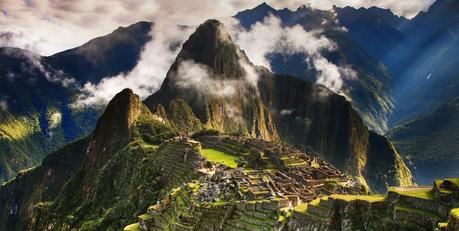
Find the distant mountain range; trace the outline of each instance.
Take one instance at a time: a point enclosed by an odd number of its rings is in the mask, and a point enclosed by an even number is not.
[[[331,16],[326,12],[303,7],[293,11],[287,9],[277,10],[266,4],[238,13],[235,17],[239,19],[244,27],[248,28],[256,22],[262,21],[267,15],[272,14],[280,18],[285,26],[300,25],[306,29],[317,28],[324,29],[327,36],[338,43],[338,56],[358,71],[358,80],[347,83],[350,88],[349,95],[355,108],[363,118],[366,125],[381,133],[398,133],[399,127],[396,132],[390,130],[397,126],[407,128],[411,121],[430,116],[459,96],[458,85],[458,70],[459,2],[450,0],[438,0],[425,12],[420,12],[416,17],[409,19],[395,15],[389,10],[373,7],[356,9],[351,7],[335,8],[336,15]],[[274,73],[284,73],[315,82],[314,76],[307,72],[302,57],[279,55],[270,56]],[[396,136],[392,136],[396,145],[401,151],[402,156],[419,156],[412,162],[412,170],[418,165],[428,166],[423,163],[436,158],[437,152],[421,154],[414,147],[420,148],[417,142],[399,141]],[[432,163],[424,173],[422,166],[415,171],[415,176],[423,184],[428,184],[434,178],[429,174],[435,169],[439,169],[437,177],[447,177],[451,172],[446,173],[441,166]],[[331,34],[319,23],[329,19],[335,16],[338,24],[347,28],[346,32]],[[443,163],[450,161],[457,162],[459,150],[453,148],[447,153],[439,154],[449,156]],[[444,142],[429,142],[430,148],[443,151]],[[426,135],[417,134],[413,131],[411,135],[417,139],[428,139]],[[453,117],[447,117],[452,130],[456,129]],[[438,138],[442,137],[446,140],[455,135],[444,132]],[[435,126],[434,120],[427,120],[432,123],[430,127]]]

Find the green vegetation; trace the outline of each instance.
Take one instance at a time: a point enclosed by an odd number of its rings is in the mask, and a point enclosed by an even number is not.
[[[433,200],[434,198],[434,194],[432,188],[402,188],[392,187],[388,190],[391,192],[394,192],[399,194],[401,195],[419,198],[429,200]]]
[[[230,155],[226,153],[213,149],[202,149],[202,153],[207,160],[214,162],[221,163],[230,167],[235,168],[239,165],[237,163],[238,157]]]
[[[305,214],[307,210],[308,204],[306,203],[300,203],[302,204],[298,204],[294,209],[294,211],[302,214]]]
[[[129,225],[124,228],[123,231],[142,231],[142,229],[141,229],[139,224],[138,223],[134,223],[134,224]]]
[[[459,208],[454,208],[456,209],[452,209],[450,213],[451,215],[452,216],[457,217],[459,220]]]
[[[358,200],[366,201],[371,202],[376,202],[383,201],[385,200],[385,196],[381,196],[363,195],[340,195],[337,194],[329,196],[332,197],[334,199],[338,199],[347,201],[348,202]]]

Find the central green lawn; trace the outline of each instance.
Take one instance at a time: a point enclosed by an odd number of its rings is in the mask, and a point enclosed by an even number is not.
[[[221,163],[230,167],[234,168],[238,167],[237,166],[236,160],[238,159],[238,157],[213,149],[202,149],[202,153],[205,158],[210,161],[214,162]]]

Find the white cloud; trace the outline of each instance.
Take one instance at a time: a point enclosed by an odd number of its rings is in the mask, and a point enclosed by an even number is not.
[[[307,57],[305,61],[311,64],[318,73],[317,83],[325,86],[337,93],[343,94],[342,89],[346,80],[355,79],[357,74],[350,66],[339,66],[332,63],[322,56],[322,52],[327,51],[332,51],[336,49],[336,44],[324,36],[320,30],[306,31],[302,27],[298,25],[291,27],[282,27],[280,19],[269,14],[262,22],[258,22],[251,27],[250,30],[245,30],[234,22],[230,22],[231,32],[237,44],[245,51],[249,58],[254,64],[264,66],[270,69],[270,63],[267,55],[274,53],[294,54],[299,53],[303,54]]]
[[[3,99],[0,99],[0,109],[2,109],[4,111],[8,111],[8,104],[7,100]]]
[[[104,78],[98,84],[86,83],[81,90],[82,94],[79,97],[77,104],[90,105],[103,105],[113,98],[115,94],[126,88],[130,88],[143,99],[158,90],[175,58],[179,51],[177,44],[181,44],[189,35],[193,28],[184,28],[174,25],[162,24],[158,21],[153,27],[151,32],[153,39],[147,43],[138,62],[132,71],[114,76]]]
[[[0,26],[0,33],[9,33],[9,39],[8,43],[0,41],[1,46],[8,45],[28,49],[43,55],[48,55],[78,46],[91,39],[108,33],[119,26],[126,26],[142,20],[159,20],[173,22],[185,25],[197,25],[210,18],[221,18],[233,15],[238,11],[254,7],[264,0],[202,0],[198,3],[194,0],[157,0],[153,1],[133,0],[102,1],[86,0],[29,0],[25,1],[11,0],[1,0],[0,5]],[[287,7],[293,10],[299,6],[308,2],[314,7],[325,9],[330,9],[332,5],[362,7],[378,6],[391,9],[398,14],[402,14],[409,17],[426,8],[431,4],[433,0],[408,0],[404,1],[396,0],[345,0],[341,1],[335,0],[269,0],[268,3],[279,9]]]
[[[188,89],[193,89],[197,91],[215,96],[224,97],[228,97],[233,96],[236,92],[237,85],[237,81],[233,80],[219,80],[218,78],[212,77],[210,72],[207,66],[200,64],[198,64],[191,60],[185,60],[179,64],[175,78],[176,78],[176,85],[181,88]]]
[[[49,129],[53,129],[56,128],[61,124],[62,120],[62,114],[59,112],[52,112],[54,113],[50,114],[49,119]]]

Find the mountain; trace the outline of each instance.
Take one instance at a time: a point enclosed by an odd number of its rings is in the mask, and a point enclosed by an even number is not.
[[[450,176],[454,176],[459,174],[457,167],[459,163],[459,156],[457,155],[459,148],[458,144],[459,136],[459,98],[456,99],[443,106],[427,116],[414,120],[392,129],[388,135],[394,142],[394,144],[401,153],[404,153],[406,160],[410,164],[414,177],[419,184],[426,184],[434,179]]]
[[[30,169],[21,172],[13,179],[2,185],[0,189],[0,227],[4,230],[27,230],[28,226],[31,222],[32,212],[35,205],[42,201],[50,201],[56,198],[64,184],[70,179],[81,166],[85,158],[89,139],[85,138],[69,144],[63,147],[57,151],[50,154],[38,165]]]
[[[385,191],[388,185],[411,185],[411,175],[393,147],[387,139],[368,130],[352,106],[344,97],[337,95],[324,87],[313,85],[307,82],[288,76],[275,76],[264,68],[253,66],[242,51],[232,41],[222,24],[214,20],[209,20],[197,29],[184,44],[182,49],[167,75],[159,91],[147,98],[145,102],[151,111],[165,111],[165,116],[177,129],[184,128],[196,132],[203,128],[220,130],[229,133],[237,133],[267,140],[287,142],[298,147],[311,148],[340,169],[360,179],[362,184],[368,184],[372,190]],[[232,94],[222,94],[223,90],[232,92],[227,89],[219,89],[223,85],[234,88]],[[190,72],[196,73],[198,68],[201,73],[190,76],[180,70],[184,68]],[[254,85],[252,81],[254,75],[258,75],[259,81]],[[189,84],[195,80],[197,84]],[[387,173],[386,177],[379,177]]]
[[[78,47],[49,56],[44,58],[45,62],[56,69],[61,70],[77,79],[82,84],[87,82],[98,83],[102,78],[110,76],[115,76],[121,73],[127,72],[133,69],[137,63],[144,45],[152,39],[150,32],[153,25],[151,22],[139,22],[126,27],[120,27],[111,33],[107,35],[93,39]]]
[[[455,55],[459,49],[459,44],[457,39],[459,35],[459,1],[447,1],[439,0],[432,5],[427,12],[421,12],[406,25],[402,30],[408,37],[408,41],[414,48],[406,59],[406,64],[402,71],[397,78],[398,79],[394,88],[394,97],[398,105],[398,108],[391,117],[391,123],[395,125],[426,115],[457,97],[458,81],[457,75],[458,60]]]
[[[0,110],[0,181],[8,179],[15,175],[19,170],[28,168],[37,164],[49,153],[68,143],[81,137],[91,131],[98,116],[98,110],[92,109],[82,110],[71,105],[77,95],[77,90],[62,86],[64,80],[58,81],[54,78],[61,78],[61,74],[41,64],[41,57],[28,51],[12,48],[0,48],[0,76],[2,84],[0,88],[2,106]]]
[[[400,57],[405,55],[404,53],[407,49],[406,34],[399,29],[410,22],[408,19],[394,15],[390,10],[373,7],[367,9],[363,8],[356,9],[351,7],[345,7],[343,8],[334,8],[340,25],[344,26],[348,31],[349,35],[355,43],[356,43],[368,53],[382,62],[394,73],[398,73],[399,69],[403,67],[403,62],[400,62]]]
[[[282,25],[286,27],[288,26],[301,25],[306,31],[317,30],[322,31],[321,35],[325,36],[337,44],[336,50],[323,54],[332,63],[351,67],[357,72],[357,78],[352,80],[344,80],[346,87],[346,93],[350,98],[354,107],[359,113],[364,120],[365,124],[375,131],[381,134],[385,132],[388,128],[387,117],[393,110],[393,101],[391,97],[391,89],[394,79],[382,62],[365,49],[354,39],[353,34],[342,30],[341,25],[337,24],[333,12],[315,9],[305,6],[300,7],[295,12],[287,9],[277,10],[272,8],[265,3],[252,9],[240,12],[234,16],[244,28],[248,29],[257,22],[262,22],[264,18],[269,15],[273,15],[281,19]],[[313,82],[317,81],[317,74],[305,61],[307,57],[301,54],[294,54],[290,55],[280,53],[268,54],[273,73],[290,75]]]
[[[412,186],[411,174],[389,141],[382,136],[370,131],[345,97],[338,95],[324,87],[286,75],[275,75],[264,68],[253,66],[240,48],[233,43],[223,24],[215,20],[208,20],[197,28],[185,43],[168,73],[160,90],[142,102],[131,90],[126,89],[116,95],[107,106],[90,137],[69,145],[47,158],[40,167],[23,173],[0,188],[0,198],[5,198],[5,204],[0,203],[0,229],[27,230],[65,229],[92,230],[118,230],[134,222],[124,230],[171,229],[226,230],[253,230],[272,229],[283,226],[295,227],[304,218],[288,216],[281,209],[294,206],[297,212],[309,202],[307,212],[325,215],[321,209],[329,210],[326,203],[322,208],[321,197],[333,194],[346,194],[348,198],[364,198],[372,201],[374,197],[354,195],[365,194],[368,186],[376,192],[385,192],[389,185]],[[379,221],[391,227],[400,227],[398,222],[385,214]],[[345,210],[346,216],[356,215],[352,210]],[[57,168],[66,165],[66,161],[72,161],[68,168]],[[54,166],[51,160],[64,161]],[[343,211],[336,205],[337,214]],[[351,220],[360,225],[363,221]]]
[[[131,203],[138,193],[144,201],[139,202],[153,201],[156,195],[149,191],[160,187],[160,182],[154,183],[159,170],[158,165],[149,167],[144,158],[157,148],[153,143],[146,144],[143,140],[151,141],[154,134],[160,134],[164,137],[169,137],[163,134],[171,129],[149,112],[136,95],[131,90],[125,89],[114,97],[99,120],[94,131],[91,136],[66,146],[60,150],[48,156],[40,166],[20,174],[14,179],[3,185],[0,190],[1,210],[0,228],[8,230],[34,230],[33,226],[38,226],[37,220],[33,218],[41,214],[36,211],[52,207],[61,214],[69,214],[62,219],[82,219],[76,216],[84,216],[88,220],[87,224],[83,224],[83,230],[87,230],[91,223],[92,216],[100,216],[101,211],[113,206],[120,210],[112,208],[112,212],[122,213],[119,218],[130,220],[132,209],[137,209],[137,204]],[[110,193],[117,193],[127,200],[117,204],[118,197]],[[123,220],[111,221],[111,227],[123,224]],[[52,216],[52,213],[46,213],[41,216]],[[89,206],[98,206],[99,211]],[[126,206],[132,206],[130,211]],[[124,187],[129,184],[133,187]],[[142,189],[141,185],[147,188]]]
[[[127,27],[121,27],[109,34],[92,40],[82,46],[47,57],[43,57],[28,51],[15,48],[0,48],[0,77],[3,84],[0,88],[0,135],[0,183],[11,178],[22,169],[26,169],[39,163],[46,155],[71,142],[88,134],[94,127],[101,112],[100,108],[74,106],[74,104],[80,92],[79,87],[88,82],[97,84],[102,78],[130,71],[135,66],[145,44],[152,39],[150,35],[150,30],[153,24],[148,22],[140,22]]]

